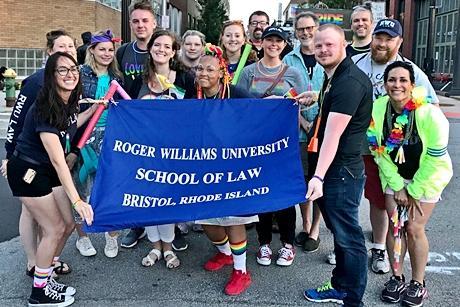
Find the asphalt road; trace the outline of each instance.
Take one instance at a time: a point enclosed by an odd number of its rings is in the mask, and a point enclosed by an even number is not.
[[[332,238],[323,224],[320,233],[321,245],[317,252],[308,254],[298,251],[294,264],[290,267],[284,268],[273,265],[269,267],[260,267],[255,260],[257,243],[254,229],[249,232],[249,248],[247,256],[248,267],[253,277],[253,283],[246,293],[238,297],[227,297],[222,291],[230,273],[230,268],[226,268],[219,272],[210,273],[203,270],[202,265],[215,252],[203,234],[192,233],[187,236],[190,243],[189,249],[178,254],[183,264],[177,269],[168,271],[162,260],[150,268],[142,267],[141,260],[151,248],[150,244],[145,240],[132,250],[121,249],[117,258],[109,259],[103,255],[104,239],[103,234],[92,235],[93,242],[98,252],[96,256],[89,258],[82,257],[75,248],[75,235],[70,238],[62,256],[72,266],[73,271],[70,275],[61,277],[61,281],[75,286],[77,290],[75,306],[257,306],[315,306],[303,298],[302,293],[303,289],[318,286],[329,278],[332,267],[324,262],[324,258],[332,248]],[[433,214],[427,227],[427,233],[430,243],[430,259],[426,274],[429,297],[424,306],[459,306],[456,289],[460,282],[460,255],[459,192],[460,180],[458,171],[460,167],[460,120],[451,120],[449,151],[454,164],[454,176]],[[30,279],[24,275],[26,260],[18,237],[0,244],[0,306],[24,306],[30,291]],[[17,232],[18,206],[12,201],[4,180],[1,184],[1,235],[12,230]],[[369,272],[368,283],[364,299],[366,306],[388,306],[380,302],[379,295],[384,283],[388,280],[389,275],[379,275]],[[370,230],[368,218],[368,203],[364,200],[361,206],[360,219],[364,231],[368,234]],[[278,236],[274,235],[272,247],[275,252],[279,245]],[[410,270],[406,261],[406,276],[410,277]]]

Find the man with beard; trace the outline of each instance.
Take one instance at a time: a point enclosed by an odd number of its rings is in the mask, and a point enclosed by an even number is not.
[[[383,83],[383,79],[384,71],[387,66],[395,61],[400,61],[409,62],[414,69],[416,86],[423,86],[428,92],[428,96],[431,96],[431,102],[437,104],[439,101],[434,90],[427,77],[421,69],[413,63],[398,53],[400,47],[402,42],[402,28],[400,22],[394,19],[383,19],[378,22],[374,30],[371,45],[371,51],[365,54],[359,54],[352,57],[352,59],[361,70],[366,73],[372,83],[373,89],[374,100],[386,94]],[[371,249],[371,267],[372,271],[379,274],[383,274],[389,272],[389,264],[385,254],[386,237],[388,229],[388,217],[385,208],[385,203],[377,166],[370,152],[366,141],[362,151],[367,179],[365,185],[365,197],[370,201],[370,218],[372,229],[373,241],[373,245]]]
[[[264,52],[262,48],[262,34],[265,29],[269,26],[269,17],[267,13],[263,11],[255,11],[250,15],[249,19],[248,28],[249,40],[252,44],[252,48],[257,54],[258,59],[262,59],[264,55]],[[286,55],[294,49],[287,43],[286,46],[283,50],[280,56],[281,60]]]
[[[308,184],[307,198],[311,201],[317,200],[326,225],[334,234],[334,248],[336,255],[336,266],[333,271],[331,280],[322,286],[315,289],[305,290],[304,295],[307,300],[315,302],[331,302],[342,303],[346,306],[364,306],[362,301],[367,281],[367,255],[363,232],[359,224],[358,210],[365,180],[364,167],[360,151],[371,118],[372,104],[372,86],[365,74],[354,65],[350,58],[346,56],[346,44],[344,30],[333,24],[324,24],[319,27],[314,38],[316,60],[323,66],[326,76],[319,95],[320,112],[316,123],[318,127],[317,140],[319,153],[316,165],[311,165],[314,169],[313,175]],[[311,91],[297,96],[298,101],[303,104],[312,96]]]
[[[202,54],[204,50],[205,42],[205,35],[197,30],[187,30],[183,35],[181,40],[181,44],[180,59],[184,65],[189,69],[193,68],[197,65]]]
[[[361,5],[354,8],[351,15],[351,29],[353,33],[353,42],[347,46],[346,50],[349,57],[353,56],[357,54],[365,53],[370,51],[370,45],[372,40],[373,20],[373,15],[370,7],[366,5]]]
[[[319,19],[313,12],[302,12],[296,15],[294,24],[296,37],[302,43],[290,53],[284,57],[283,62],[298,69],[307,85],[307,90],[312,91],[319,92],[323,83],[324,77],[324,68],[316,61],[314,51],[314,37],[319,25]],[[308,253],[318,250],[320,241],[319,234],[319,229],[321,214],[318,205],[311,202],[306,202],[300,205],[303,222],[303,229],[296,237],[294,243]],[[308,140],[307,135],[313,126],[313,122],[318,112],[318,107],[316,103],[314,106],[303,111],[299,115],[300,130],[299,133],[299,145],[301,154],[301,158],[305,180],[308,184],[308,162],[311,158],[307,152]],[[313,220],[310,212],[313,208]]]

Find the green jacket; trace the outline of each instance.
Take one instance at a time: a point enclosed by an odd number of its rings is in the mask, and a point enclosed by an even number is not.
[[[419,169],[416,172],[411,183],[407,185],[407,192],[415,199],[419,199],[423,196],[429,198],[439,196],[450,180],[453,173],[451,160],[447,150],[449,134],[449,124],[447,119],[439,108],[430,104],[425,104],[415,109],[415,119],[419,135],[422,142],[423,150],[420,159]],[[404,188],[404,179],[399,175],[397,166],[387,152],[380,153],[372,151],[375,161],[379,168],[379,173],[383,191],[385,191],[388,185],[393,191],[399,191]],[[369,128],[369,133],[375,135],[379,146],[382,144],[383,127],[385,119],[385,114],[389,100],[389,96],[383,96],[373,102],[372,118],[375,124]]]

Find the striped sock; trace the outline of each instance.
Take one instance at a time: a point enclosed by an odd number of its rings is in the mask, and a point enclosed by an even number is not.
[[[220,252],[228,256],[232,254],[229,243],[228,236],[225,236],[225,238],[223,240],[214,242],[214,241],[212,242]]]
[[[236,243],[230,243],[230,246],[233,257],[234,265],[234,269],[236,270],[240,270],[244,273],[246,273],[246,256],[247,244],[247,240],[246,240]]]
[[[37,266],[35,266],[34,280],[33,287],[38,288],[43,288],[47,285],[48,273],[50,269],[51,268],[45,268],[47,269],[40,268]]]

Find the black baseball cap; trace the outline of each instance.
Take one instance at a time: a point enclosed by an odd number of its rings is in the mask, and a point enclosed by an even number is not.
[[[264,39],[270,36],[277,36],[285,41],[287,41],[288,37],[288,34],[282,29],[280,27],[270,26],[271,27],[267,27],[264,31],[261,38]]]
[[[385,33],[391,36],[391,37],[402,36],[402,27],[399,21],[394,19],[383,19],[379,21],[378,22],[372,34]]]

